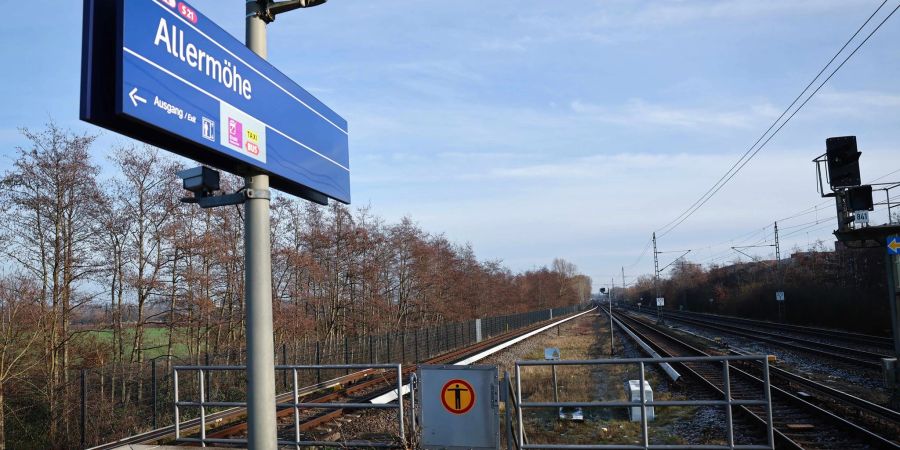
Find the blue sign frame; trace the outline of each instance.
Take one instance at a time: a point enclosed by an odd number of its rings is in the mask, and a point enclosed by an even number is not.
[[[900,235],[893,235],[895,236],[890,236],[886,238],[886,243],[887,253],[890,255],[900,255]]]
[[[223,170],[240,175],[255,173],[269,173],[272,187],[320,203],[326,203],[329,197],[345,203],[350,203],[349,132],[344,119],[187,3],[179,0],[85,0],[81,116],[84,120]]]

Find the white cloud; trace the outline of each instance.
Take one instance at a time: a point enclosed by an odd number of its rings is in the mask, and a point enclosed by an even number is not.
[[[777,115],[776,109],[771,104],[761,104],[752,106],[749,110],[710,108],[689,108],[649,103],[641,99],[632,99],[624,105],[614,108],[602,106],[578,100],[572,101],[570,105],[573,112],[583,115],[597,121],[612,124],[631,126],[640,126],[647,125],[680,128],[700,129],[706,127],[747,128],[758,126],[765,120],[773,120]]]
[[[883,116],[884,110],[897,110],[900,106],[900,94],[880,91],[866,90],[845,91],[834,89],[824,89],[816,95],[810,108],[814,114],[819,115],[826,114],[834,116],[853,117],[861,117],[879,115]]]
[[[706,0],[689,2],[682,1],[666,2],[649,2],[645,8],[641,8],[628,18],[626,22],[636,25],[660,25],[683,24],[691,22],[713,20],[756,20],[764,17],[779,16],[791,16],[819,14],[836,10],[844,10],[854,3],[869,6],[871,2],[860,0],[853,1],[847,0],[737,0],[715,1]]]
[[[665,28],[692,25],[699,23],[714,23],[729,22],[733,25],[749,22],[756,24],[759,20],[770,20],[778,18],[790,18],[846,11],[855,7],[866,10],[873,4],[868,0],[739,0],[657,1],[608,0],[590,4],[598,7],[579,9],[576,14],[563,13],[555,3],[545,8],[533,8],[515,18],[526,30],[519,37],[493,40],[483,45],[484,49],[506,51],[522,51],[534,46],[554,42],[579,41],[609,45],[655,38],[654,32],[660,32]]]

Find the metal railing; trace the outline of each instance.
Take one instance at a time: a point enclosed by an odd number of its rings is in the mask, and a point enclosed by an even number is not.
[[[519,408],[516,400],[518,397],[512,383],[509,371],[504,371],[504,377],[501,381],[501,401],[504,402],[504,425],[506,436],[507,450],[519,450],[519,440],[515,438],[516,434],[515,430],[519,426],[513,424],[513,414],[518,415]],[[527,436],[521,431],[518,436],[522,436],[521,442],[528,443]]]
[[[404,415],[403,402],[381,404],[338,402],[299,402],[300,388],[298,378],[298,370],[346,370],[389,369],[396,372],[396,389],[399,395],[403,391],[402,364],[340,364],[338,365],[279,365],[275,367],[276,371],[289,371],[292,375],[292,401],[285,403],[277,403],[276,408],[280,409],[289,408],[293,409],[293,440],[277,439],[278,446],[294,446],[298,448],[308,446],[373,447],[404,448],[406,444],[404,424]],[[207,375],[211,372],[228,372],[245,371],[247,366],[176,366],[173,368],[174,396],[175,437],[178,442],[191,443],[198,443],[205,447],[208,444],[247,444],[247,439],[230,439],[206,438],[207,421],[207,408],[246,408],[246,402],[214,401],[207,399]],[[399,442],[357,441],[323,441],[301,440],[300,423],[300,408],[307,409],[355,409],[359,410],[372,409],[398,409],[398,428]],[[196,372],[199,397],[199,401],[191,401],[181,400],[179,396],[179,372]],[[199,408],[200,425],[198,437],[182,437],[181,422],[181,413],[183,408]]]
[[[618,359],[586,360],[526,361],[517,361],[515,365],[516,385],[515,394],[518,434],[515,438],[519,449],[687,449],[749,449],[770,450],[774,449],[774,435],[772,415],[768,359],[765,355],[741,356],[679,357]],[[640,401],[542,402],[523,402],[522,395],[521,366],[575,366],[626,365],[637,364],[640,370]],[[523,414],[523,409],[556,408],[621,408],[619,407],[640,408],[641,440],[639,445],[613,444],[527,444],[523,438],[525,433]],[[647,407],[676,407],[678,406],[706,406],[725,407],[727,445],[657,445],[649,443]],[[709,363],[722,362],[724,400],[686,400],[648,401],[644,389],[646,379],[645,364],[682,363],[688,362]],[[766,409],[767,445],[749,444],[735,444],[732,413],[735,406],[760,406]],[[763,368],[763,399],[732,399],[729,366],[732,361],[747,361],[761,363]]]

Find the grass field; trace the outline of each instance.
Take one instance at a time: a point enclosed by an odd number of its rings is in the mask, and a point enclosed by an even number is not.
[[[639,440],[641,431],[639,422],[629,422],[626,408],[584,408],[585,422],[560,421],[556,409],[532,410],[525,418],[529,439],[534,443],[601,444],[636,444]],[[601,366],[562,366],[557,368],[559,401],[627,401],[623,381],[640,377],[638,366],[621,364]],[[564,325],[561,337],[552,332],[546,346],[559,348],[562,358],[570,360],[609,358],[608,322],[604,316],[590,314]],[[650,423],[648,429],[652,444],[679,444],[684,443],[673,430],[672,424],[691,414],[692,408],[656,408],[656,420]],[[553,401],[553,387],[550,368],[532,368],[522,374],[522,395],[529,401]],[[658,387],[663,383],[656,371],[648,370],[646,376],[651,386]],[[673,400],[672,391],[654,389],[655,400]],[[527,354],[525,360],[543,360],[543,348],[536,348]],[[622,357],[625,353],[620,337],[616,336],[616,355]]]
[[[168,329],[160,327],[144,327],[143,344],[145,359],[150,359],[165,355],[167,350],[168,336]],[[98,330],[85,333],[83,338],[86,340],[92,340],[101,345],[112,345],[113,341],[113,330]],[[124,330],[125,336],[125,350],[126,354],[130,354],[132,350],[135,328],[129,327]],[[176,338],[172,351],[174,356],[181,357],[187,355],[187,348],[184,344],[178,343]]]

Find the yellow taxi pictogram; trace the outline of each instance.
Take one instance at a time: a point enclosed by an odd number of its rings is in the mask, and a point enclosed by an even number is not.
[[[454,414],[465,414],[475,405],[476,397],[474,390],[470,384],[464,380],[460,379],[452,379],[445,384],[441,390],[441,401],[446,410]]]

